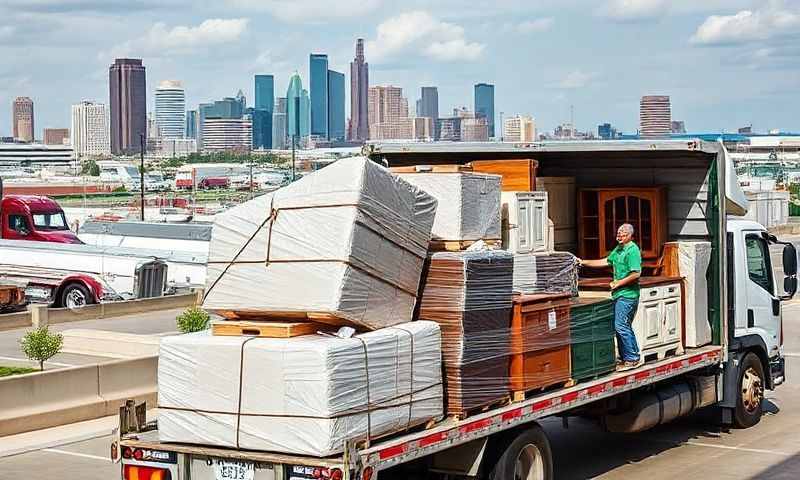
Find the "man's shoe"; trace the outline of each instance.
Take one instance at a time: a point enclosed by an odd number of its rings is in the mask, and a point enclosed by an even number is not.
[[[626,361],[621,364],[617,366],[616,371],[620,372],[632,370],[638,368],[641,364],[641,360],[636,360],[638,361]]]

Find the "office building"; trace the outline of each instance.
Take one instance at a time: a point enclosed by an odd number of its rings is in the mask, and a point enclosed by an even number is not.
[[[328,58],[326,54],[310,54],[309,64],[310,80],[310,89],[311,117],[310,134],[317,138],[328,139]]]
[[[435,127],[434,126],[433,119],[428,117],[414,117],[409,119],[412,125],[412,131],[411,136],[414,140],[423,141],[430,141],[434,140]]]
[[[70,133],[69,129],[65,128],[45,128],[43,132],[43,141],[45,145],[64,145],[70,143]]]
[[[140,152],[140,137],[146,134],[146,114],[146,73],[141,59],[123,59],[116,59],[114,64],[109,67],[110,117],[110,136],[112,153],[116,155],[124,154],[128,155]]]
[[[671,121],[671,133],[674,134],[686,134],[686,130],[685,123],[684,121]]]
[[[491,138],[495,138],[495,125],[494,120],[495,116],[494,109],[494,84],[479,83],[474,86],[474,110],[476,118],[484,118],[487,120],[489,135]]]
[[[505,118],[503,122],[503,131],[502,140],[505,142],[532,142],[536,141],[536,133],[535,120],[530,116],[517,115],[512,117]]]
[[[272,134],[273,144],[272,149],[286,149],[288,145],[287,132],[287,97],[278,97],[275,101],[273,116],[273,127]]]
[[[670,97],[660,95],[642,96],[640,103],[640,123],[639,134],[641,139],[649,139],[668,138],[672,130]]]
[[[352,141],[363,141],[367,139],[369,135],[368,110],[369,92],[368,65],[365,61],[364,52],[364,39],[358,38],[356,44],[356,54],[354,60],[350,64],[350,96],[351,102],[350,115],[350,119],[348,127],[348,139]]]
[[[188,156],[189,154],[197,152],[196,140],[191,138],[182,138],[178,139],[172,138],[163,138],[165,139],[160,139],[158,147],[154,152],[156,156],[164,158],[182,158]]]
[[[328,69],[328,136],[331,141],[344,141],[346,136],[345,117],[345,74]]]
[[[69,165],[75,157],[71,146],[67,145],[46,145],[39,143],[0,143],[0,166],[14,166],[14,167],[35,165],[46,166],[50,165],[55,166],[60,166]]]
[[[155,127],[158,131],[161,138],[184,138],[185,133],[185,119],[186,115],[185,100],[185,92],[182,83],[176,80],[166,80],[159,83],[155,91]]]
[[[439,117],[438,106],[438,91],[437,87],[421,87],[421,96],[417,103],[416,113],[417,117],[424,117],[431,118],[434,126],[436,125]]]
[[[411,124],[408,120],[408,103],[402,94],[402,88],[393,86],[375,86],[368,89],[368,116],[370,133],[368,138],[377,140],[394,139],[410,139],[412,133]]]
[[[199,119],[197,110],[190,110],[186,112],[185,138],[190,139],[197,139],[197,133],[199,125]]]
[[[617,130],[609,123],[606,123],[598,125],[598,137],[603,140],[607,140],[616,139],[618,135]]]
[[[244,110],[240,101],[232,97],[226,97],[221,100],[210,103],[204,103],[199,105],[198,112],[197,144],[199,150],[203,151],[203,126],[206,118],[211,118],[240,119],[244,114]]]
[[[273,75],[255,75],[255,93],[253,119],[253,149],[269,149],[273,148],[273,113],[275,101],[274,92],[274,79]]]
[[[489,140],[489,131],[487,119],[482,117],[476,118],[466,118],[462,117],[461,126],[460,140],[464,142],[484,142]]]
[[[287,134],[290,139],[297,139],[300,143],[304,143],[310,132],[310,101],[307,90],[303,89],[300,75],[296,71],[290,79],[289,86],[287,90]]]
[[[240,106],[240,111],[243,112],[247,109],[247,105],[246,98],[242,90],[240,89],[239,89],[236,95],[235,99]]]
[[[109,113],[105,104],[86,101],[71,106],[71,144],[77,159],[89,156],[107,156],[111,155]]]
[[[461,124],[462,118],[457,116],[440,118],[438,119],[436,129],[438,136],[439,134],[438,140],[445,141],[461,141]]]
[[[243,118],[232,118],[206,117],[203,124],[203,129],[202,133],[203,143],[202,152],[209,152],[234,151],[237,152],[249,152],[252,148],[252,123],[249,119]]]
[[[34,132],[34,107],[32,99],[28,97],[17,97],[12,104],[12,127],[14,139],[24,142],[33,142],[35,137]]]

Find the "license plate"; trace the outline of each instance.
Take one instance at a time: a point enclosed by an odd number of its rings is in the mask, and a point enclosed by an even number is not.
[[[249,462],[234,461],[220,460],[216,460],[214,464],[215,480],[254,480],[255,472],[254,464]]]

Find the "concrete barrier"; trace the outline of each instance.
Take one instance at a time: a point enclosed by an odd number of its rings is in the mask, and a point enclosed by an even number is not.
[[[163,335],[147,335],[88,329],[68,329],[61,332],[65,343],[61,352],[115,358],[137,358],[158,355],[160,339]]]
[[[0,436],[4,436],[83,421],[117,414],[120,406],[130,397],[154,406],[157,401],[157,356],[135,359],[115,361],[104,364],[68,368],[0,379]]]
[[[30,327],[31,325],[31,313],[26,311],[24,312],[20,312],[4,314],[0,314],[0,331],[10,330],[19,328]]]

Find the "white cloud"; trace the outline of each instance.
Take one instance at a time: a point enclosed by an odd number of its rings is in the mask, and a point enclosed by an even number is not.
[[[556,84],[556,87],[562,89],[578,89],[587,86],[591,81],[597,77],[597,74],[592,72],[585,72],[579,69],[567,74],[561,81]]]
[[[323,23],[328,21],[346,18],[361,18],[365,14],[373,11],[382,4],[382,0],[339,0],[334,4],[327,0],[227,0],[226,3],[232,7],[255,11],[265,11],[283,21],[291,23]]]
[[[432,59],[446,61],[466,60],[471,61],[481,57],[485,49],[485,45],[477,42],[470,42],[465,35],[465,29],[459,25],[442,21],[423,10],[404,13],[380,23],[377,28],[377,36],[375,40],[368,40],[366,47],[371,61],[380,61],[404,54],[413,55],[415,52]]]
[[[5,26],[0,26],[0,39],[11,38],[15,32],[15,28],[13,26],[7,25]]]
[[[670,4],[667,0],[608,0],[605,4],[597,13],[602,16],[605,16],[618,21],[637,21],[654,19],[665,14]]]
[[[196,26],[177,26],[170,28],[162,22],[155,23],[145,35],[139,39],[125,42],[112,48],[111,54],[101,53],[102,58],[135,55],[141,56],[145,54],[158,55],[185,54],[204,48],[233,42],[237,41],[247,29],[248,20],[243,18],[237,19],[208,19]]]
[[[548,17],[531,20],[526,20],[512,26],[515,31],[522,34],[538,33],[550,30],[553,26],[555,21],[553,17]]]
[[[794,12],[778,8],[769,7],[763,10],[743,10],[733,15],[713,15],[708,17],[698,28],[690,39],[691,43],[709,45],[734,44],[768,39],[793,33],[797,33],[800,26],[800,12]]]

